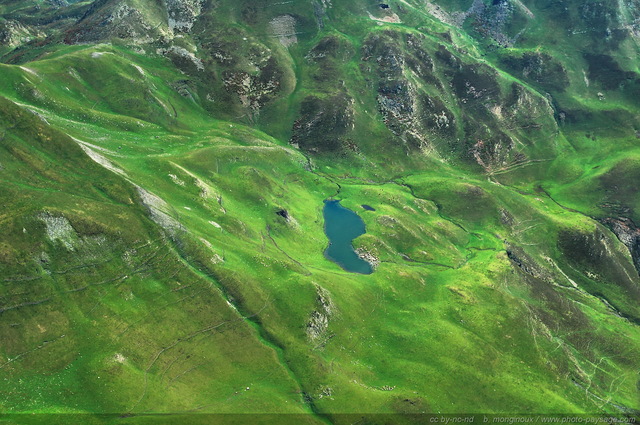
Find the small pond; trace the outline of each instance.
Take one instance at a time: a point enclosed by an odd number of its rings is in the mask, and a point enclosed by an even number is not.
[[[325,252],[325,257],[336,263],[346,271],[364,274],[369,274],[373,272],[371,264],[359,257],[355,251],[352,244],[352,240],[366,232],[364,223],[360,217],[354,212],[340,205],[339,201],[335,200],[326,200],[324,204],[323,212],[325,223],[325,232],[329,240],[329,245]]]

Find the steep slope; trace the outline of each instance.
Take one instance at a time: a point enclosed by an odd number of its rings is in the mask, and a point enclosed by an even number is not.
[[[636,200],[637,106],[632,95],[637,79],[634,8],[567,2],[568,22],[556,23],[556,2],[393,2],[333,2],[93,2],[80,17],[38,45],[28,43],[5,54],[0,83],[2,218],[6,231],[0,236],[1,318],[4,324],[2,403],[4,411],[119,413],[139,414],[144,412],[299,413],[292,421],[351,423],[342,413],[586,413],[637,414],[639,405],[640,323]],[[355,241],[356,248],[377,267],[372,275],[347,273],[324,257],[322,201],[332,196],[363,216],[368,232]],[[619,30],[606,49],[582,29],[606,24]],[[548,29],[561,28],[552,40]]]
[[[48,126],[47,120],[2,97],[2,124],[4,129],[2,167],[3,195],[2,276],[3,364],[2,405],[5,412],[33,411],[66,413],[77,412],[179,411],[206,407],[213,401],[218,412],[257,411],[300,413],[308,411],[299,395],[299,386],[279,360],[277,350],[265,342],[253,326],[251,316],[238,311],[212,277],[205,264],[197,263],[192,240],[172,216],[173,210],[159,198],[95,163],[91,158],[115,171],[99,153]]]

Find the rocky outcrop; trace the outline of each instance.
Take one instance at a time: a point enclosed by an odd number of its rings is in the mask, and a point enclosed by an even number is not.
[[[45,224],[46,234],[49,240],[53,243],[61,243],[68,251],[74,251],[79,244],[79,239],[74,229],[67,218],[61,215],[54,215],[48,212],[43,212],[36,217]]]
[[[467,15],[471,20],[473,27],[482,37],[486,37],[493,40],[498,46],[505,47],[512,47],[525,29],[522,24],[516,31],[511,24],[514,19],[518,19],[525,22],[535,16],[520,1],[494,0],[488,5],[479,0],[475,0],[471,7],[467,12]]]
[[[68,44],[103,41],[115,38],[124,39],[135,44],[145,44],[154,41],[162,31],[162,25],[149,18],[149,10],[141,10],[125,2],[105,0],[99,0],[94,2],[81,19],[71,28],[67,32],[65,40]]]
[[[269,29],[273,36],[277,38],[284,47],[289,47],[297,43],[296,26],[296,20],[293,16],[286,14],[288,15],[283,15],[273,18],[269,23]]]
[[[16,21],[12,20],[8,20],[0,23],[0,45],[10,47],[16,47],[29,42],[39,35],[38,33]]]
[[[293,132],[290,143],[312,153],[335,153],[347,149],[356,150],[356,145],[348,139],[348,133],[354,126],[353,99],[344,93],[327,98],[322,98],[314,96],[308,96],[303,100],[300,110],[300,118],[294,123]]]
[[[171,31],[182,32],[190,32],[197,18],[201,14],[203,0],[164,0],[164,2],[168,16],[168,26]]]
[[[439,94],[423,90],[408,76],[416,76],[423,83],[442,89],[442,85],[434,72],[434,62],[422,45],[425,38],[409,34],[405,35],[392,31],[385,31],[381,33],[375,33],[366,40],[362,50],[362,62],[372,64],[364,67],[373,71],[377,82],[377,100],[379,112],[384,123],[391,132],[406,144],[409,149],[427,149],[431,147],[429,135],[450,135],[456,132],[456,119],[452,112],[446,107]]]
[[[578,271],[582,276],[576,275],[586,291],[606,301],[624,316],[636,320],[640,320],[640,309],[635,301],[640,297],[640,280],[638,274],[624,249],[617,242],[602,226],[598,225],[592,232],[585,232],[572,229],[566,229],[559,232],[557,245],[562,256],[562,261],[568,263],[572,270]],[[611,222],[611,226],[619,232],[625,245],[628,243],[633,247],[636,235],[629,223],[622,220],[617,222]]]
[[[477,164],[491,174],[528,161],[533,155],[528,147],[553,137],[557,130],[552,109],[546,99],[517,82],[506,82],[502,76],[488,65],[469,61],[442,44],[434,45],[421,36],[388,30],[374,33],[365,41],[362,50],[362,69],[371,73],[380,115],[387,128],[404,143],[409,150],[438,151],[445,156],[453,156]],[[525,72],[539,72],[537,68]]]
[[[307,336],[311,342],[316,343],[325,344],[327,339],[327,331],[331,317],[335,314],[336,308],[331,298],[330,294],[327,290],[316,284],[315,286],[317,295],[315,308],[310,315],[306,328]]]
[[[202,11],[203,4],[202,0],[166,0],[156,3],[151,3],[146,7],[142,7],[138,4],[129,1],[105,0],[99,0],[94,2],[81,19],[71,29],[67,31],[66,42],[70,43],[104,41],[115,38],[124,39],[133,44],[146,44],[162,40],[167,41],[182,33],[189,33]]]
[[[500,63],[508,70],[518,77],[523,79],[536,85],[547,91],[556,92],[562,92],[566,90],[569,85],[569,81],[566,69],[561,63],[549,54],[540,52],[517,52],[505,51],[500,57]]]
[[[616,218],[606,218],[601,220],[618,238],[628,249],[632,257],[635,267],[640,274],[640,230],[631,219],[623,217],[618,217]]]
[[[365,261],[369,263],[374,270],[378,267],[380,263],[380,259],[373,253],[363,248],[359,248],[355,250],[355,251],[358,256]]]
[[[250,73],[246,71],[236,69],[232,70],[228,70],[223,73],[223,83],[226,90],[230,93],[236,95],[242,106],[252,117],[258,114],[261,108],[275,96],[279,92],[282,78],[282,72],[274,56],[269,55],[265,61],[256,66],[258,72]]]
[[[182,69],[190,67],[195,67],[195,71],[204,71],[204,65],[201,59],[199,58],[193,53],[182,47],[172,45],[167,48],[161,48],[156,50],[156,53],[168,57],[178,66]]]

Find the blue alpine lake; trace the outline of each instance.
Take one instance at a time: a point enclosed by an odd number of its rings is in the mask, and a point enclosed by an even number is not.
[[[324,203],[323,213],[325,222],[325,232],[329,240],[329,245],[325,252],[325,257],[334,262],[347,271],[364,274],[371,274],[373,271],[371,264],[359,257],[354,250],[352,240],[366,232],[364,222],[356,213],[340,205],[339,201],[335,200],[326,200]]]

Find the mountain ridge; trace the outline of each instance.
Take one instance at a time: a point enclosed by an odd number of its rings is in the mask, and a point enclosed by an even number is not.
[[[0,5],[1,24],[28,37],[3,37],[0,89],[2,216],[7,231],[0,237],[1,313],[5,380],[0,401],[3,411],[56,413],[239,412],[303,414],[311,422],[347,423],[340,413],[398,413],[578,413],[636,415],[638,411],[639,278],[637,260],[637,133],[638,129],[637,8],[600,2],[507,1],[391,2],[384,8],[374,2],[172,2],[106,1],[63,4],[17,0]],[[330,197],[357,212],[364,203],[376,209],[361,213],[368,232],[353,241],[358,253],[378,263],[373,275],[348,274],[322,256],[327,243],[323,230],[322,201]],[[40,4],[41,24],[21,13]],[[584,25],[598,30],[581,35]]]

